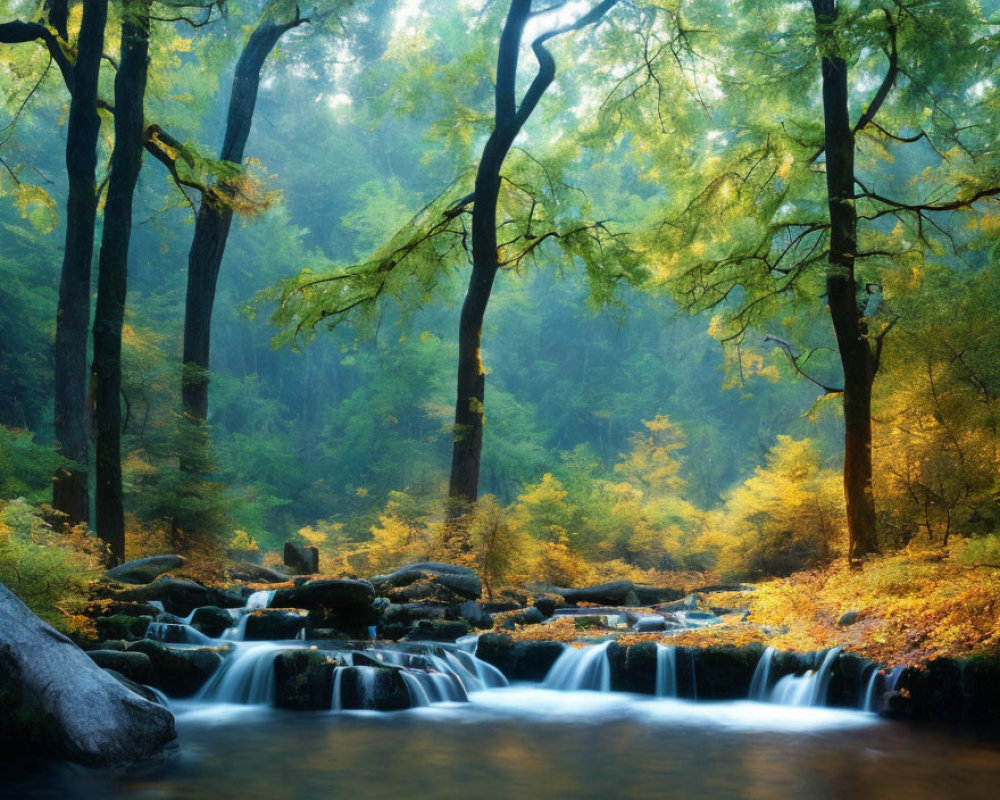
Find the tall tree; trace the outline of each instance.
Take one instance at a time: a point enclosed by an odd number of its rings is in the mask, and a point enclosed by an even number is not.
[[[532,40],[531,47],[538,64],[538,70],[519,104],[516,91],[517,71],[524,29],[533,14],[531,0],[512,0],[500,39],[495,94],[494,128],[482,151],[472,197],[472,268],[460,319],[456,401],[449,497],[452,513],[459,512],[477,499],[483,435],[485,388],[485,372],[481,355],[482,324],[500,263],[497,233],[497,210],[503,164],[515,139],[555,77],[556,61],[545,45],[551,38],[599,22],[618,0],[604,0],[574,22],[543,33]]]
[[[124,516],[122,493],[121,445],[121,364],[122,330],[127,289],[128,258],[132,224],[133,197],[140,170],[145,138],[144,131],[143,101],[147,82],[151,0],[127,0],[123,9],[121,35],[121,56],[115,80],[115,141],[112,153],[99,262],[98,292],[93,330],[94,346],[93,377],[95,392],[96,465],[96,528],[98,535],[109,545],[111,560],[117,564],[125,558]]]
[[[75,524],[89,521],[88,467],[90,456],[90,407],[87,347],[90,318],[91,270],[98,198],[96,188],[97,144],[100,128],[98,109],[98,84],[107,14],[107,0],[95,0],[84,4],[75,62],[70,62],[63,50],[66,37],[67,2],[49,3],[49,20],[56,33],[41,23],[8,22],[0,25],[0,42],[13,43],[41,40],[59,66],[71,96],[67,133],[66,158],[68,185],[65,243],[61,273],[56,323],[55,362],[55,434],[61,452],[73,465],[58,470],[53,487],[53,506]]]
[[[970,154],[985,152],[975,124],[967,128],[957,121],[968,112],[950,98],[974,85],[983,67],[967,55],[941,65],[932,30],[945,30],[951,47],[979,53],[977,12],[967,3],[933,4],[919,2],[845,4],[836,0],[813,0],[808,16],[787,4],[746,1],[731,28],[719,30],[711,8],[700,10],[705,16],[687,26],[688,76],[717,80],[698,96],[709,114],[693,146],[703,150],[677,172],[685,174],[670,185],[678,197],[676,210],[658,230],[666,280],[690,308],[724,310],[715,328],[721,340],[741,349],[749,331],[778,324],[815,340],[815,319],[806,320],[818,299],[827,307],[836,343],[834,368],[842,379],[817,379],[808,361],[821,347],[798,353],[785,336],[769,336],[788,356],[795,371],[842,398],[844,416],[844,485],[851,559],[878,550],[871,461],[872,424],[871,395],[885,340],[895,321],[882,290],[928,254],[955,242],[933,215],[967,208],[996,190],[970,179],[972,172],[991,180],[984,161]],[[929,169],[966,155],[976,165],[965,178],[950,165],[938,186],[918,180],[904,187],[886,166],[890,158]],[[891,199],[868,188],[874,180],[894,193],[915,189],[922,195],[916,202]],[[850,108],[859,89],[868,103],[852,118]],[[809,102],[818,70],[821,80],[819,104]],[[690,43],[705,31],[706,51]],[[903,156],[900,150],[915,145],[916,154]],[[940,203],[928,199],[950,195],[958,197]]]
[[[184,414],[189,422],[201,423],[207,418],[211,320],[219,272],[234,212],[233,199],[239,189],[235,182],[223,180],[216,191],[203,193],[197,215],[194,235],[189,252],[184,326],[182,396]],[[236,65],[223,144],[219,156],[220,161],[238,165],[242,162],[256,104],[262,67],[283,34],[309,20],[301,16],[297,5],[291,19],[279,22],[275,17],[280,11],[274,7],[282,4],[272,2],[264,11],[262,19],[249,37]]]

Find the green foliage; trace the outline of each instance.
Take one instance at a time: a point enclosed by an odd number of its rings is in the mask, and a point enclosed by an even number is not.
[[[88,589],[99,573],[101,546],[94,538],[76,530],[57,534],[43,519],[39,510],[23,499],[0,502],[0,581],[23,600],[34,613],[57,628],[66,631],[74,629],[79,623],[78,616],[88,598]]]
[[[32,506],[47,502],[51,499],[52,478],[59,468],[69,463],[50,447],[36,443],[32,433],[0,426],[0,499],[24,498]]]

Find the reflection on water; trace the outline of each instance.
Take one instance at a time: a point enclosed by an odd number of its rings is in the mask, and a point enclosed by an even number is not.
[[[434,798],[470,800],[541,798],[674,799],[698,798],[894,800],[996,798],[1000,763],[1000,747],[933,731],[879,722],[872,715],[827,709],[795,709],[752,703],[700,704],[613,694],[569,693],[516,687],[474,694],[471,705],[453,704],[392,714],[283,712],[254,707],[178,705],[177,710],[181,747],[178,756],[145,773],[111,776],[62,767],[30,765],[0,781],[0,795],[14,798],[150,798],[352,798]]]

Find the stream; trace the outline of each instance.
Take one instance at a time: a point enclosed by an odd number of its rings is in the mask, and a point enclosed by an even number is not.
[[[1000,767],[1000,747],[949,733],[881,721],[872,713],[824,708],[781,706],[754,702],[702,703],[625,694],[550,690],[530,684],[471,693],[469,703],[442,703],[401,712],[287,712],[260,706],[174,702],[180,746],[165,762],[141,771],[107,774],[59,764],[30,764],[4,780],[0,795],[13,798],[287,798],[310,797],[382,798],[699,798],[849,798],[855,800],[995,798]]]

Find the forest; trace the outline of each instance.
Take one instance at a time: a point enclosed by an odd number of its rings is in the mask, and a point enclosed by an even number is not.
[[[299,642],[266,654],[277,708],[388,710],[455,700],[434,676],[455,674],[474,702],[499,682],[540,681],[550,689],[640,692],[660,697],[860,708],[875,720],[910,719],[1000,731],[1000,4],[991,0],[245,0],[2,0],[0,21],[0,628],[18,629],[21,610],[95,663],[169,696],[170,733],[209,747],[213,729],[175,707],[174,696],[254,704],[252,689],[219,689],[256,642]],[[836,721],[791,796],[873,791],[860,771],[831,788],[820,764],[847,762],[854,721]],[[530,778],[502,758],[481,768],[537,782],[525,796],[589,797],[603,778],[571,783],[587,760],[567,731],[566,762]],[[24,735],[15,676],[35,670],[0,631],[0,743]],[[42,754],[97,765],[136,760],[87,732]],[[899,797],[941,796],[941,787],[899,754]],[[174,683],[164,670],[177,657],[212,662],[198,683]],[[88,783],[63,796],[130,796],[136,785]],[[966,796],[1000,764],[1000,751],[986,745]],[[180,770],[166,791],[222,791]],[[367,721],[356,747],[378,755],[384,731]],[[375,658],[342,648],[364,640],[395,643]],[[690,796],[737,796],[683,775]],[[258,774],[248,796],[281,790]],[[407,750],[400,772],[434,756]],[[69,790],[54,781],[21,792]]]

